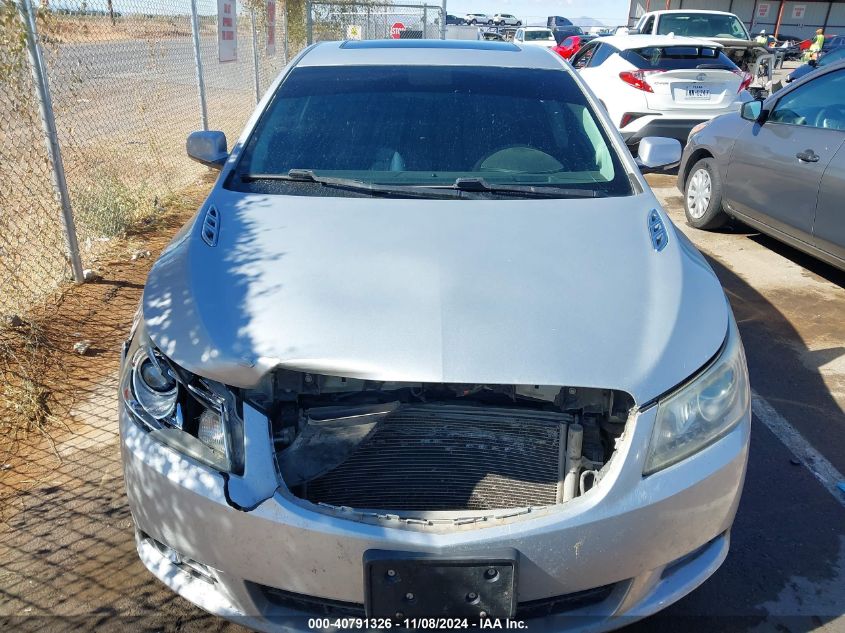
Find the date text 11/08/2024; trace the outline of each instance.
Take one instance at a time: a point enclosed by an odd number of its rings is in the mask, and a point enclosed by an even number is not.
[[[490,618],[482,618],[477,621],[472,621],[466,618],[407,618],[396,621],[389,618],[311,618],[308,622],[308,629],[324,629],[328,628],[345,629],[389,629],[393,628],[424,629],[527,629],[527,623],[521,620]]]

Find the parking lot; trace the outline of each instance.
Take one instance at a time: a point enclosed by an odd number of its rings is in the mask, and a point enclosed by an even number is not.
[[[121,349],[145,286],[148,281],[147,275],[156,259],[177,231],[195,212],[202,203],[217,173],[199,167],[192,163],[191,169],[161,169],[162,174],[169,179],[175,174],[182,177],[172,179],[179,192],[173,195],[155,197],[155,211],[125,234],[105,241],[100,259],[90,258],[93,263],[88,275],[89,283],[65,286],[54,304],[49,318],[42,318],[39,323],[37,315],[15,322],[7,317],[0,324],[9,337],[30,337],[17,347],[9,346],[14,350],[49,350],[43,357],[50,360],[42,368],[43,374],[39,383],[48,387],[49,402],[49,406],[42,404],[46,421],[45,425],[30,433],[20,442],[12,442],[15,448],[0,452],[0,562],[0,624],[5,630],[41,632],[91,630],[113,631],[122,633],[138,631],[246,631],[236,623],[227,622],[196,607],[159,582],[139,559],[134,538],[133,518],[129,510],[117,427],[118,373]],[[676,177],[671,173],[651,173],[646,178],[672,221],[704,255],[714,270],[723,287],[734,312],[742,337],[751,379],[752,398],[751,409],[753,418],[750,445],[750,454],[745,488],[731,535],[731,548],[727,559],[720,569],[700,587],[679,601],[653,616],[644,620],[619,621],[628,631],[640,633],[675,633],[681,631],[691,631],[695,633],[708,633],[712,631],[724,631],[729,633],[786,632],[792,633],[816,631],[827,633],[845,633],[845,473],[845,389],[845,291],[845,272],[838,270],[765,235],[737,221],[732,221],[722,228],[708,232],[697,230],[688,226],[685,220],[683,197],[676,185]],[[303,214],[305,219],[325,213],[325,226],[331,228],[320,234],[313,226],[299,233],[299,239],[288,242],[286,251],[280,247],[298,228],[295,222],[300,221],[293,212],[283,226],[251,226],[246,221],[243,232],[233,231],[237,236],[236,247],[227,251],[225,242],[218,243],[219,216],[216,207],[210,226],[205,215],[202,239],[209,248],[221,247],[208,258],[209,270],[215,265],[211,258],[221,252],[230,257],[231,268],[241,267],[238,271],[243,277],[239,282],[230,285],[246,288],[253,283],[252,291],[260,285],[262,273],[265,278],[281,271],[285,282],[279,286],[296,286],[296,274],[291,275],[288,267],[295,264],[299,255],[296,246],[316,236],[326,238],[326,254],[318,255],[313,254],[323,246],[318,244],[308,255],[311,261],[316,258],[330,259],[335,251],[343,251],[351,242],[359,252],[346,260],[349,269],[344,280],[349,285],[328,283],[318,306],[321,312],[327,307],[336,310],[346,300],[377,295],[362,293],[356,285],[361,278],[381,276],[372,274],[364,268],[356,269],[360,260],[369,261],[361,252],[367,251],[359,245],[370,239],[371,235],[360,235],[355,239],[348,239],[359,227],[355,226],[357,216],[350,214],[340,218],[332,215],[342,204],[350,201],[354,204],[362,202],[371,207],[384,202],[402,204],[410,201],[395,191],[384,196],[393,200],[378,199],[372,192],[364,194],[354,189],[355,180],[352,185],[348,182],[339,186],[348,188],[352,194],[346,198],[337,197],[334,202],[327,203],[316,195],[308,201],[308,213]],[[115,99],[95,99],[96,91],[103,91],[115,97],[120,95],[120,82],[126,79],[126,93],[141,94],[141,88],[132,82],[138,82],[138,75],[130,68],[136,58],[144,54],[144,46],[134,43],[124,47],[125,53],[108,55],[108,63],[96,80],[85,85],[86,93],[77,87],[78,106],[69,113],[62,114],[64,124],[72,128],[85,127],[87,118],[93,118],[94,109],[117,110],[121,108]],[[396,264],[397,260],[407,258],[402,264],[416,279],[421,292],[429,292],[419,304],[426,308],[435,303],[440,310],[447,310],[439,304],[441,287],[429,281],[427,275],[434,266],[423,257],[426,253],[413,251],[414,242],[418,242],[427,229],[421,224],[415,226],[415,233],[397,234],[400,239],[392,239],[388,225],[394,222],[393,215],[390,220],[381,222],[386,233],[374,239],[403,244],[402,239],[408,240],[408,251],[398,254],[385,250],[380,253],[380,264],[386,269]],[[244,73],[249,74],[246,64],[226,66],[225,73],[218,74],[213,81],[208,82],[209,91],[219,94],[209,100],[213,120],[217,120],[216,113],[223,122],[219,127],[239,131],[242,122],[236,110],[229,105],[235,101],[241,109],[250,110],[253,96],[251,92],[246,96],[236,94]],[[179,506],[180,499],[167,497],[167,486],[161,486],[165,494],[153,495],[157,512],[171,507],[175,508],[164,529],[183,537],[208,536],[209,528],[201,521],[195,520],[185,506]],[[292,178],[293,172],[306,172],[295,167],[289,171],[281,170],[276,174],[271,170],[257,170],[243,177],[245,192],[266,194],[281,193],[271,188],[278,186],[291,186],[290,180],[298,180],[293,186],[307,186],[321,184],[316,180],[307,178],[307,174],[297,174],[297,178]],[[147,114],[145,110],[143,130],[156,129],[157,133],[150,135],[150,146],[154,140],[174,144],[173,139],[178,137],[178,152],[163,151],[163,155],[184,161],[183,137],[195,125],[185,116],[171,116],[173,125],[169,132],[164,132],[162,112]],[[169,73],[172,67],[179,71],[172,74],[175,86],[185,87],[178,96],[168,100],[171,106],[189,111],[194,96],[189,89],[194,70],[190,64],[183,64],[177,67],[174,62],[156,62],[157,67]],[[593,202],[601,204],[615,202],[613,195],[583,195],[584,191],[566,189],[567,193],[552,202],[546,201],[545,212],[559,219],[558,210],[571,211],[565,206]],[[456,179],[453,193],[477,198],[466,205],[485,204],[484,200],[494,199],[493,189],[481,189],[479,185],[488,186],[483,179],[461,178],[472,182],[463,182],[469,187],[461,190]],[[391,171],[405,171],[403,155],[420,160],[398,144],[389,148],[379,148],[379,162],[385,155]],[[179,59],[191,61],[192,52],[187,40],[179,42],[167,43],[155,51],[163,59]],[[227,516],[218,525],[235,525],[227,521],[231,514],[246,516],[240,512],[247,506],[233,504],[229,494],[229,478],[235,470],[225,471],[224,499],[227,504],[219,503],[220,516]],[[253,297],[245,289],[243,296],[236,293],[227,295],[227,301],[209,304],[222,313],[231,305],[241,307],[246,315]],[[468,242],[465,251],[457,249],[461,258],[468,259],[473,255],[495,272],[488,252],[473,253],[486,250]],[[230,534],[215,534],[214,545],[222,543],[236,551],[242,545],[243,535],[232,529]],[[696,509],[711,508],[713,516],[724,509],[716,506],[724,506],[729,494],[720,492],[706,503],[698,502],[690,506]],[[133,482],[131,472],[126,475],[130,488],[154,490],[162,481],[151,475],[148,479],[136,477]],[[648,226],[652,242],[644,238],[647,256],[653,256],[666,244],[655,241],[653,221],[654,214],[650,214]],[[497,291],[481,294],[472,298],[488,310],[503,302]],[[79,46],[67,49],[82,58],[100,55],[101,44]],[[623,533],[611,547],[602,543],[602,549],[624,559],[627,533]],[[595,270],[595,277],[600,283],[602,262],[598,260],[583,268],[590,283]],[[358,560],[346,553],[347,560],[335,559],[327,567],[346,565],[346,572],[351,567],[357,571]],[[655,517],[652,511],[648,521],[666,521],[668,525],[682,525],[684,517],[666,516]],[[119,137],[109,131],[110,119],[104,118],[94,128],[98,135]],[[315,569],[296,569],[297,574],[308,581],[320,577],[315,563]],[[270,429],[273,442],[278,441],[276,430],[277,419],[268,414],[264,422]],[[307,296],[313,287],[321,286],[319,277],[310,279],[311,289],[304,282],[299,288],[300,295]],[[490,239],[500,227],[493,227],[490,233],[483,234],[489,227],[479,227],[478,245],[484,245],[483,239]],[[540,278],[555,266],[545,265],[550,262],[557,264],[558,260],[550,257],[542,267],[538,265],[534,272]],[[658,287],[663,279],[668,286],[672,281],[660,276],[656,281],[649,276],[650,285],[643,286],[648,290],[662,290]],[[362,135],[354,149],[364,155],[369,146],[367,135]],[[472,303],[461,292],[452,290],[459,308],[465,309],[467,303]],[[248,190],[249,186],[261,187],[254,182],[261,180],[265,179],[279,181],[269,185],[267,190]],[[223,221],[227,231],[242,218],[231,212]],[[246,353],[237,360],[245,368],[253,369],[257,364]],[[617,324],[624,323],[624,306],[629,304],[617,301],[614,305],[619,308],[618,319],[608,323]],[[71,176],[88,173],[81,165],[68,161]],[[377,319],[371,307],[361,331],[366,332]],[[528,245],[536,236],[533,226],[526,226],[522,237]],[[267,286],[256,293],[261,298],[271,297],[279,288]],[[139,141],[128,138],[141,135],[125,126],[131,133],[120,140],[121,147]],[[279,307],[265,303],[265,308],[259,316],[273,315],[277,319],[283,319],[273,310]],[[334,322],[338,339],[348,339],[337,321],[347,322],[345,314]],[[190,432],[182,427],[182,411],[174,406],[173,420],[179,419],[179,431]],[[434,328],[439,335],[438,344],[445,349],[445,326],[439,324],[442,329]],[[674,535],[673,530],[659,523],[652,523],[659,526],[663,538]],[[507,194],[530,193],[541,199],[543,191],[510,190]],[[534,300],[541,294],[542,283],[538,281],[531,288]],[[518,256],[508,261],[508,274],[520,265]],[[644,277],[654,271],[645,271],[632,265],[630,275],[640,274]],[[641,475],[644,470],[639,468],[635,473],[637,490],[645,480]],[[194,301],[199,304],[198,293],[195,286],[191,297],[185,299],[185,306]],[[271,254],[262,262],[262,248],[271,251],[279,245],[275,258]],[[444,261],[451,261],[444,254],[443,244],[439,244],[435,254]],[[690,377],[690,368],[685,367],[682,379],[689,384],[696,381]],[[636,357],[633,353],[628,357],[620,354],[619,362],[634,364],[631,359]],[[701,454],[689,453],[679,459],[681,463],[693,456],[701,459],[703,452],[700,446]],[[559,242],[549,241],[552,245],[551,254],[558,257]],[[331,265],[320,272],[326,280],[332,277]],[[661,407],[674,387],[669,387],[660,397]],[[567,550],[571,544],[577,559],[580,543],[565,543]],[[305,556],[313,555],[315,561],[325,554],[317,551],[309,553],[307,546]],[[343,537],[338,531],[337,544],[339,550],[344,551]],[[656,568],[662,577],[674,564]],[[373,121],[372,137],[378,138],[378,121]],[[273,573],[286,573],[281,559]],[[483,171],[486,158],[475,163],[478,168],[473,171]],[[469,315],[475,319],[470,324],[474,327],[480,320],[479,312]],[[241,210],[244,218],[251,210],[248,201]],[[342,138],[342,134],[333,133],[324,135],[332,140]],[[383,301],[382,310],[389,312],[392,308],[389,301]],[[191,487],[190,477],[185,477],[178,484]],[[211,469],[206,469],[208,480],[219,475]],[[261,268],[270,260],[281,268]],[[371,212],[363,205],[357,208],[362,216]],[[273,244],[262,243],[264,237],[273,234]],[[691,330],[708,325],[703,322],[690,324]],[[354,508],[392,507],[394,506],[355,505]],[[407,285],[403,282],[394,293],[401,295]],[[213,58],[215,44],[209,39],[208,48]],[[284,330],[281,324],[274,321],[270,329]],[[436,237],[445,244],[448,230]],[[179,562],[169,559],[171,563],[182,565],[182,558],[172,550]],[[713,285],[715,299],[722,299],[717,286]],[[462,264],[457,259],[451,264],[457,272]],[[155,101],[155,95],[144,94],[145,101]],[[692,284],[688,283],[681,294],[688,295]],[[74,343],[80,341],[86,344],[81,352]],[[706,479],[702,476],[700,482],[695,482],[687,488],[691,490]],[[297,138],[293,137],[286,148],[295,147]],[[505,343],[490,346],[498,353]],[[613,413],[613,392],[610,396],[610,418]],[[677,241],[668,252],[678,254]],[[314,592],[315,600],[322,600],[326,595]],[[273,484],[270,495],[280,480],[268,478]],[[325,512],[326,525],[332,521],[330,512]],[[471,338],[465,330],[456,339]],[[534,132],[526,127],[523,136],[527,138]],[[564,172],[561,164],[561,169],[545,171],[546,174]],[[506,243],[510,237],[500,238],[496,245]],[[498,170],[501,174],[510,172],[505,161],[505,168]],[[305,522],[313,520],[313,515],[304,514]],[[290,297],[286,297],[289,302],[283,306],[292,311]],[[431,324],[423,318],[421,322],[424,329]],[[780,70],[775,79],[777,83],[785,71]],[[288,492],[299,497],[299,492],[291,492],[294,487],[287,487]],[[351,99],[347,105],[352,112],[355,105]],[[262,81],[267,82],[272,74],[268,71]],[[582,478],[582,496],[591,490],[588,486],[585,492]],[[604,333],[608,338],[614,333],[605,328]],[[185,369],[186,374],[192,371],[201,376],[197,369]],[[428,441],[430,432],[427,428],[423,440]],[[171,482],[179,478],[179,472],[170,477]],[[264,195],[264,200],[276,198],[280,196]],[[239,390],[237,398],[244,397],[245,390]],[[354,313],[355,303],[350,303],[350,314]],[[266,213],[274,222],[278,218],[271,213]],[[174,384],[173,393],[179,393],[180,387]],[[379,115],[387,120],[390,114],[383,112]],[[642,539],[643,548],[653,546]],[[433,138],[420,132],[418,138]],[[618,286],[622,280],[618,277],[612,279]],[[247,514],[265,502],[259,501]],[[305,370],[293,363],[294,371]],[[304,379],[309,383],[312,376],[309,372]],[[183,240],[183,244],[195,237],[190,235]],[[599,461],[589,468],[600,469]],[[289,552],[301,555],[294,546]],[[267,560],[256,562],[266,568]],[[671,301],[661,304],[655,301],[654,305],[671,305]],[[25,330],[31,319],[33,326],[30,330]],[[555,455],[562,456],[567,450],[562,449]],[[308,480],[302,489],[306,490],[312,480]],[[246,326],[238,330],[238,335],[247,330]],[[335,544],[330,542],[325,549],[330,550]],[[458,228],[454,233],[460,235],[460,225],[453,225]],[[420,389],[423,402],[426,390]],[[790,63],[788,69],[794,68],[798,63]],[[678,561],[687,561],[691,557],[685,556]],[[327,575],[327,570],[323,568],[319,574]],[[391,295],[392,300],[399,304],[399,299]],[[154,320],[146,315],[151,327]],[[341,603],[340,598],[334,597],[333,602]],[[716,446],[717,442],[713,440],[708,447]],[[507,148],[524,147],[507,144]],[[490,155],[496,156],[502,150],[497,150]],[[501,270],[497,273],[504,278],[505,272]],[[403,322],[403,326],[410,330],[414,329]],[[494,380],[489,380],[490,385],[499,384]],[[253,581],[246,573],[243,579]],[[324,127],[329,128],[329,121],[324,121]],[[630,176],[617,170],[617,175]],[[193,265],[192,274],[200,267]],[[661,514],[670,515],[674,512],[670,510]],[[229,132],[230,141],[236,132]],[[591,197],[604,199],[592,202]],[[227,277],[221,283],[227,283],[231,280]],[[552,479],[562,486],[562,480]],[[149,286],[153,288],[157,285],[151,281]],[[278,460],[279,451],[272,456]],[[109,90],[111,82],[117,86]],[[461,349],[458,345],[453,343],[454,349]],[[213,358],[220,351],[215,348]],[[330,364],[327,374],[332,376]],[[230,573],[220,566],[222,573]],[[176,258],[171,250],[171,261]],[[726,92],[735,95],[732,88]],[[517,249],[514,253],[526,255]],[[447,383],[441,379],[441,388]],[[667,543],[667,549],[676,544]],[[221,409],[220,420],[225,417]],[[197,497],[203,504],[207,500]],[[387,531],[377,522],[379,529]],[[345,383],[347,378],[337,378]],[[574,384],[561,382],[562,386]],[[735,484],[736,477],[728,483]],[[672,493],[677,498],[683,494]],[[701,368],[700,361],[694,368]],[[571,389],[570,394],[576,393],[576,389]],[[438,317],[446,321],[442,313]],[[463,395],[472,392],[468,388]],[[696,406],[702,406],[699,398]],[[208,525],[216,525],[211,519]],[[346,585],[353,586],[356,581],[351,582]],[[284,430],[293,431],[295,426]],[[192,345],[200,347],[195,340]],[[280,362],[276,368],[285,366]],[[616,200],[625,200],[622,195]],[[647,337],[644,333],[642,337],[643,342]],[[405,356],[414,356],[406,351]],[[596,158],[597,166],[602,162]],[[366,194],[370,199],[362,200]],[[333,266],[338,270],[344,266]],[[343,511],[352,509],[344,506]],[[71,59],[68,53],[64,59]],[[344,221],[350,224],[340,226]],[[273,476],[280,475],[273,470]],[[499,509],[506,506],[492,506]],[[447,362],[439,359],[444,366]],[[564,462],[560,463],[561,473]],[[520,507],[512,504],[509,508]],[[444,194],[442,190],[434,194]],[[378,246],[370,251],[378,251]],[[708,281],[713,282],[708,273]],[[203,516],[201,511],[195,516]],[[311,528],[307,525],[303,532]],[[555,434],[561,431],[556,427]],[[306,422],[300,421],[304,428]],[[618,265],[620,258],[613,264]],[[623,269],[622,276],[628,271]],[[432,472],[437,468],[429,467]],[[356,417],[347,413],[347,417]],[[150,517],[141,517],[149,521]],[[506,186],[499,191],[506,191]],[[33,256],[38,255],[33,249]],[[278,450],[274,443],[273,450]],[[249,446],[249,440],[244,445]]]
[[[685,228],[680,196],[671,176],[648,176],[669,214],[707,256],[728,293],[744,339],[755,396],[751,451],[747,482],[732,537],[731,553],[719,572],[688,597],[654,617],[631,626],[630,631],[845,631],[845,497],[813,474],[832,475],[813,459],[822,456],[836,472],[845,471],[845,321],[845,275],[739,225],[712,234]],[[119,343],[137,300],[149,260],[115,263],[105,271],[102,284],[85,290],[110,295],[106,308],[68,326],[101,331],[96,369],[80,390],[85,395],[66,422],[73,433],[30,454],[22,470],[4,479],[4,522],[0,528],[0,605],[0,621],[7,630],[43,631],[97,629],[104,630],[194,631],[239,629],[200,611],[156,582],[137,559],[123,485],[115,426],[116,361]],[[154,255],[184,216],[176,216],[150,244]],[[783,430],[790,427],[801,434],[797,440]],[[806,453],[802,437],[813,449]]]

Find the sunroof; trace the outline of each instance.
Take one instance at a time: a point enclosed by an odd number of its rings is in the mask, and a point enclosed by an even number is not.
[[[509,42],[463,40],[439,40],[417,39],[409,39],[405,40],[352,40],[343,42],[340,48],[351,49],[383,49],[387,48],[406,49],[447,49],[507,51],[514,52],[521,50],[516,46]]]

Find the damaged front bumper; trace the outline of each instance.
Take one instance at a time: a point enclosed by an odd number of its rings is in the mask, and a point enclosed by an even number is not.
[[[294,497],[277,478],[269,488],[265,482],[251,482],[247,471],[244,485],[273,492],[249,509],[232,502],[225,476],[152,439],[121,406],[120,421],[126,487],[136,527],[138,550],[143,563],[163,582],[190,601],[211,612],[259,630],[309,630],[310,618],[363,617],[364,587],[363,560],[365,552],[373,549],[465,556],[511,547],[519,556],[517,619],[528,618],[532,630],[609,630],[654,613],[696,588],[717,569],[727,554],[730,530],[743,486],[751,416],[718,441],[684,461],[644,478],[642,474],[645,451],[653,426],[656,407],[640,412],[632,421],[599,486],[566,504],[465,524],[407,524],[393,517],[365,517],[341,510],[329,511]],[[244,416],[247,420],[260,413],[249,409]]]

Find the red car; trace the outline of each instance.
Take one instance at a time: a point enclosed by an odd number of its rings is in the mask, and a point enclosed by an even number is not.
[[[561,55],[565,59],[569,59],[583,46],[594,38],[594,36],[583,35],[577,36],[578,35],[565,38],[561,43],[551,49]]]
[[[812,38],[801,41],[799,44],[799,48],[802,52],[806,50],[811,46]],[[835,35],[831,35],[825,34],[825,49],[832,38],[835,38],[839,36]]]

